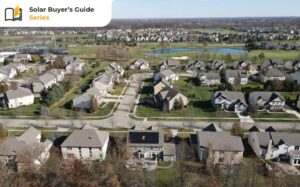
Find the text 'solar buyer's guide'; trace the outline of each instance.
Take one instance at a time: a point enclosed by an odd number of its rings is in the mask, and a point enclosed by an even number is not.
[[[0,27],[101,27],[106,26],[110,22],[112,15],[112,6],[113,0],[29,0],[2,0],[0,3],[0,12]]]

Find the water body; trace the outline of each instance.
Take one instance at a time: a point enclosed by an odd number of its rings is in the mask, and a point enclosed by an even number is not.
[[[246,50],[241,49],[227,48],[210,48],[206,49],[200,48],[169,48],[165,49],[157,49],[145,52],[148,54],[153,54],[157,55],[168,54],[178,53],[185,52],[204,52],[211,53],[228,54],[241,54],[248,53],[248,51]]]

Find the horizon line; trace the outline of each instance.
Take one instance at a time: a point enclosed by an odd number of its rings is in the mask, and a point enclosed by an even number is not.
[[[114,20],[155,20],[172,19],[233,19],[256,18],[300,18],[300,16],[243,16],[239,17],[176,17],[178,18],[174,17],[158,18],[126,18],[114,18],[110,19],[113,21]]]

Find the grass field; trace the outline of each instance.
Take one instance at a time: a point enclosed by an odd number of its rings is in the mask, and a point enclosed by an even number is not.
[[[250,113],[250,116],[253,118],[259,118],[257,119],[263,118],[278,119],[282,119],[282,118],[291,120],[295,119],[295,120],[299,119],[294,115],[281,112],[275,113],[259,112],[255,113]]]
[[[16,108],[17,109],[12,109],[0,110],[0,115],[3,116],[13,117],[16,116],[22,116],[35,117],[39,117],[40,105],[41,104],[32,104],[34,105],[30,105]]]
[[[104,107],[99,109],[98,112],[95,113],[79,112],[61,107],[58,107],[50,110],[49,118],[53,118],[57,119],[64,118],[76,118],[87,117],[95,118],[99,117],[100,118],[109,115],[113,108],[115,104],[116,103],[109,103],[104,106]],[[2,111],[0,111],[0,116],[15,117],[19,116],[22,117],[22,116],[34,118],[40,118],[40,104],[32,104],[34,105],[25,106],[14,109],[10,109]]]

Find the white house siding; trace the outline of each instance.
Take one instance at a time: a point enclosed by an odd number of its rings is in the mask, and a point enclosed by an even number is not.
[[[96,148],[82,147],[81,148],[77,147],[63,147],[61,148],[63,157],[63,159],[70,159],[75,158],[79,160],[103,160],[106,158],[106,154],[108,145],[109,138],[108,137],[103,147],[101,149],[100,147]],[[81,155],[80,153],[81,151]]]
[[[138,158],[141,159],[152,159],[153,157],[153,155],[159,155],[162,151],[163,153],[163,147],[147,147],[138,146],[134,147],[130,147],[129,150],[132,154],[133,154],[137,153]]]
[[[0,73],[0,81],[3,82],[8,80],[8,76],[2,73]]]
[[[53,79],[53,80],[44,85],[45,89],[51,88],[51,87],[57,83],[56,79]]]
[[[16,108],[20,106],[30,105],[34,103],[34,95],[29,95],[31,96],[22,97],[14,99],[9,100],[8,103],[8,107],[11,108]]]

